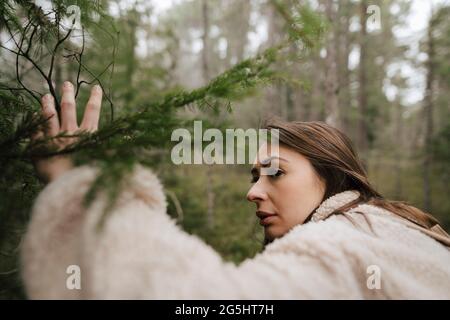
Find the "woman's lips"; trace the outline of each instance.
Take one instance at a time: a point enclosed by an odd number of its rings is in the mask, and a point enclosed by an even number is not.
[[[274,219],[276,215],[277,214],[271,213],[269,213],[261,211],[257,211],[256,214],[260,220],[260,225],[264,225],[263,226],[270,224]]]
[[[272,223],[273,221],[276,217],[276,215],[270,215],[260,220],[260,225],[265,226],[266,226]]]

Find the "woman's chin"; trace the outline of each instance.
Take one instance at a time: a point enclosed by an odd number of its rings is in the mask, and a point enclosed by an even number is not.
[[[271,241],[275,240],[274,239],[282,237],[284,233],[280,229],[279,227],[273,224],[272,225],[268,225],[264,227],[264,230],[265,238]]]

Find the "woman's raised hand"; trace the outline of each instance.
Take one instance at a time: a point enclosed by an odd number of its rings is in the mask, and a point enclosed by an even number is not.
[[[75,88],[70,82],[65,81],[62,88],[61,111],[61,124],[55,108],[55,103],[51,94],[47,94],[42,97],[41,104],[41,111],[45,118],[49,118],[47,125],[31,138],[34,140],[44,137],[53,137],[63,132],[70,135],[75,134],[81,131],[93,132],[98,129],[102,98],[102,88],[98,85],[94,85],[91,90],[90,98],[87,104],[81,124],[78,126],[77,120],[75,94]],[[65,155],[57,155],[45,158],[40,158],[34,161],[35,167],[40,178],[45,182],[50,182],[74,166],[69,156]],[[77,137],[62,137],[50,140],[49,143],[55,145],[59,151],[72,143],[76,142]]]

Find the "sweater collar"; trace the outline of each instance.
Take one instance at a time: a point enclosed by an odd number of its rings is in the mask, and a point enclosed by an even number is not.
[[[360,195],[359,191],[355,190],[349,190],[336,194],[330,197],[323,201],[313,214],[310,221],[316,222],[327,218],[337,209],[357,199]]]

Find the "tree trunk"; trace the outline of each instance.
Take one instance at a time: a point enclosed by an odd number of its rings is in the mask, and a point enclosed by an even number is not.
[[[366,153],[368,148],[368,142],[367,113],[368,94],[367,87],[367,58],[366,54],[367,44],[367,28],[366,24],[367,20],[366,17],[367,5],[366,0],[361,0],[360,7],[360,19],[361,23],[360,38],[360,50],[359,73],[358,75],[359,79],[359,90],[358,94],[359,116],[359,147],[364,160],[365,160]]]
[[[351,13],[349,9],[350,8],[348,0],[341,0],[340,2],[338,14],[339,37],[338,52],[338,59],[340,67],[338,71],[339,77],[339,108],[341,129],[347,133],[350,128],[350,118],[349,114],[351,110],[350,75],[350,71],[348,65],[351,41],[350,36],[350,32],[349,30]]]
[[[433,87],[435,75],[434,68],[434,63],[435,55],[433,33],[434,26],[433,21],[433,17],[431,17],[428,28],[427,51],[428,56],[427,69],[426,89],[424,101],[425,123],[425,153],[423,163],[423,181],[424,203],[424,207],[426,211],[431,212],[432,210],[431,181],[432,157],[432,150],[431,146],[433,134]]]
[[[282,92],[283,86],[278,83],[274,83],[266,89],[266,99],[267,103],[265,113],[263,116],[270,115],[275,115],[283,117],[283,113],[284,105],[281,103],[283,94]],[[268,35],[267,46],[271,47],[275,45],[279,41],[281,29],[280,22],[278,18],[276,9],[272,6],[268,6]]]
[[[128,85],[124,96],[126,105],[131,105],[134,97],[135,93],[133,86],[133,79],[134,75],[137,65],[137,61],[135,52],[137,45],[136,31],[138,26],[136,21],[138,13],[133,9],[129,14],[127,35],[130,39],[127,39],[128,43],[128,47],[127,49],[128,53],[128,57],[126,67],[125,77]]]
[[[334,1],[328,0],[330,1],[325,1],[325,12],[330,25],[326,49],[327,53],[325,61],[325,94],[326,98],[325,102],[326,118],[326,122],[331,125],[336,127],[340,127],[338,101],[338,92],[339,88],[337,66],[337,56],[336,52],[337,38],[338,34],[336,30],[336,11],[334,7]]]
[[[287,121],[291,121],[295,120],[295,105],[293,97],[293,90],[291,85],[287,84],[285,88],[286,90],[285,89],[286,98],[285,96],[286,102],[286,119]]]
[[[403,150],[399,145],[395,151],[396,157],[394,166],[395,174],[395,199],[402,199],[402,174],[403,174],[402,170],[403,166],[402,167],[403,161],[402,162],[403,154]],[[396,108],[396,114],[395,116],[396,120],[395,131],[396,141],[402,145],[403,145],[403,107],[400,101],[398,99],[395,106]]]

